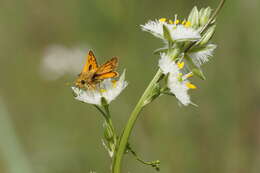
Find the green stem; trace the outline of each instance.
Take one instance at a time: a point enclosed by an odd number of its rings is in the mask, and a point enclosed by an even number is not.
[[[137,119],[139,114],[143,108],[145,102],[149,97],[154,88],[155,84],[161,79],[161,77],[163,74],[160,69],[159,69],[150,83],[144,92],[133,111],[130,116],[130,117],[126,125],[119,142],[118,149],[114,158],[114,161],[112,167],[112,172],[115,173],[120,173],[121,167],[121,162],[124,154],[126,150],[126,148],[128,144],[128,140],[129,138],[135,123]],[[171,54],[172,54],[172,58],[174,58],[178,56],[180,52],[179,53],[179,49],[175,49]]]
[[[94,105],[94,106],[102,115],[105,119],[107,119],[107,115],[106,114],[98,105]]]
[[[148,165],[154,167],[158,172],[160,169],[160,162],[159,160],[153,161],[145,161],[139,157],[135,151],[128,145],[127,148],[127,150],[131,152],[132,154],[136,159],[138,161],[145,165]]]
[[[104,110],[100,107],[98,105],[94,105],[100,112],[103,116],[105,120],[106,125],[105,132],[106,130],[109,135],[107,137],[111,138],[110,139],[106,138],[107,142],[108,142],[109,148],[110,150],[115,151],[115,147],[117,144],[117,137],[114,126],[112,122],[112,121],[109,109],[109,105],[105,105],[103,106]],[[107,128],[109,129],[106,129]],[[110,140],[111,139],[113,140]]]
[[[150,93],[153,89],[154,83],[155,85],[160,78],[162,74],[161,70],[159,69],[154,77],[148,86],[138,102],[131,115],[126,125],[122,135],[120,139],[119,146],[115,156],[114,161],[112,167],[112,172],[115,173],[120,173],[121,167],[121,162],[127,146],[129,138],[135,123],[141,110],[142,110],[145,99],[146,100]]]
[[[117,143],[117,137],[114,126],[112,122],[112,121],[109,109],[109,105],[105,105],[107,106],[104,106],[107,116],[106,121],[109,126],[110,130],[111,129],[113,136],[113,144],[116,145]]]

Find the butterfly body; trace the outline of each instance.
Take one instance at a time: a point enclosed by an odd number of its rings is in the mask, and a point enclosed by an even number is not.
[[[87,61],[83,68],[82,72],[79,75],[75,82],[75,86],[82,89],[94,89],[98,83],[99,83],[103,80],[109,78],[114,78],[118,76],[118,74],[115,70],[118,64],[118,59],[115,57],[100,66],[98,66],[96,59],[92,51],[89,51],[87,58]]]

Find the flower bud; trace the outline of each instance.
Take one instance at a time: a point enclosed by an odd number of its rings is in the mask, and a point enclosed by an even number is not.
[[[209,7],[208,6],[205,10],[204,8],[200,10],[199,15],[199,20],[200,26],[204,26],[208,21],[211,15],[212,9]]]
[[[106,124],[105,123],[104,136],[107,141],[111,141],[112,140],[114,135],[113,132],[110,127]]]
[[[202,46],[206,44],[210,41],[214,34],[215,33],[216,25],[214,25],[210,27],[202,37],[200,41],[199,40],[199,45]]]
[[[189,15],[188,20],[191,24],[191,25],[193,28],[197,28],[199,25],[199,12],[196,6],[192,9],[192,10]]]

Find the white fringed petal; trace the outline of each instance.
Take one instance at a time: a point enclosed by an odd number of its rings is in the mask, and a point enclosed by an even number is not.
[[[159,66],[163,73],[163,74],[167,74],[171,72],[172,73],[179,73],[179,71],[178,66],[173,62],[175,61],[172,61],[169,55],[165,53],[161,53],[160,55],[161,57],[159,61]]]
[[[213,44],[208,44],[205,48],[199,51],[190,53],[188,54],[189,56],[192,60],[197,66],[200,66],[205,63],[209,61],[209,60],[213,55],[214,50],[217,48],[217,45]]]
[[[141,25],[142,30],[145,31],[149,32],[156,37],[157,37],[166,41],[166,38],[164,38],[163,29],[163,25],[165,25],[167,27],[173,41],[181,42],[186,41],[195,41],[200,39],[201,37],[200,33],[196,30],[191,27],[187,27],[181,24],[175,25],[177,24],[169,24],[165,22],[161,22],[158,20],[153,21],[149,20],[145,25]]]
[[[186,81],[180,81],[176,75],[170,73],[168,79],[168,87],[170,90],[181,103],[186,106],[190,104],[191,104],[190,95],[189,97],[188,91],[189,89],[186,84],[188,82]]]
[[[160,54],[161,58],[159,61],[159,66],[162,71],[163,74],[169,74],[168,79],[167,87],[169,88],[171,93],[175,95],[179,102],[186,106],[190,104],[191,104],[190,96],[189,96],[188,92],[189,88],[186,84],[190,82],[187,79],[186,75],[182,76],[182,74],[177,64],[172,60],[171,59],[169,55],[165,53]]]
[[[107,103],[109,103],[112,101],[125,89],[128,84],[125,80],[125,70],[120,77],[118,81],[114,81],[110,79],[106,79],[100,83],[100,85],[95,89],[86,90],[80,89],[76,87],[72,87],[72,89],[76,95],[75,99],[76,99],[83,102],[96,105],[100,105],[102,104],[101,101],[102,97],[106,99]]]

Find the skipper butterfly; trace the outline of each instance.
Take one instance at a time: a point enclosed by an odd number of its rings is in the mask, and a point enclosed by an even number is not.
[[[88,53],[87,60],[86,64],[84,66],[82,71],[78,76],[78,77],[74,83],[76,87],[84,89],[91,89],[95,88],[96,84],[97,84],[103,80],[109,78],[114,78],[118,76],[119,74],[115,70],[118,64],[118,58],[116,57],[114,57],[102,65],[100,67],[98,64],[96,58],[91,50]]]

